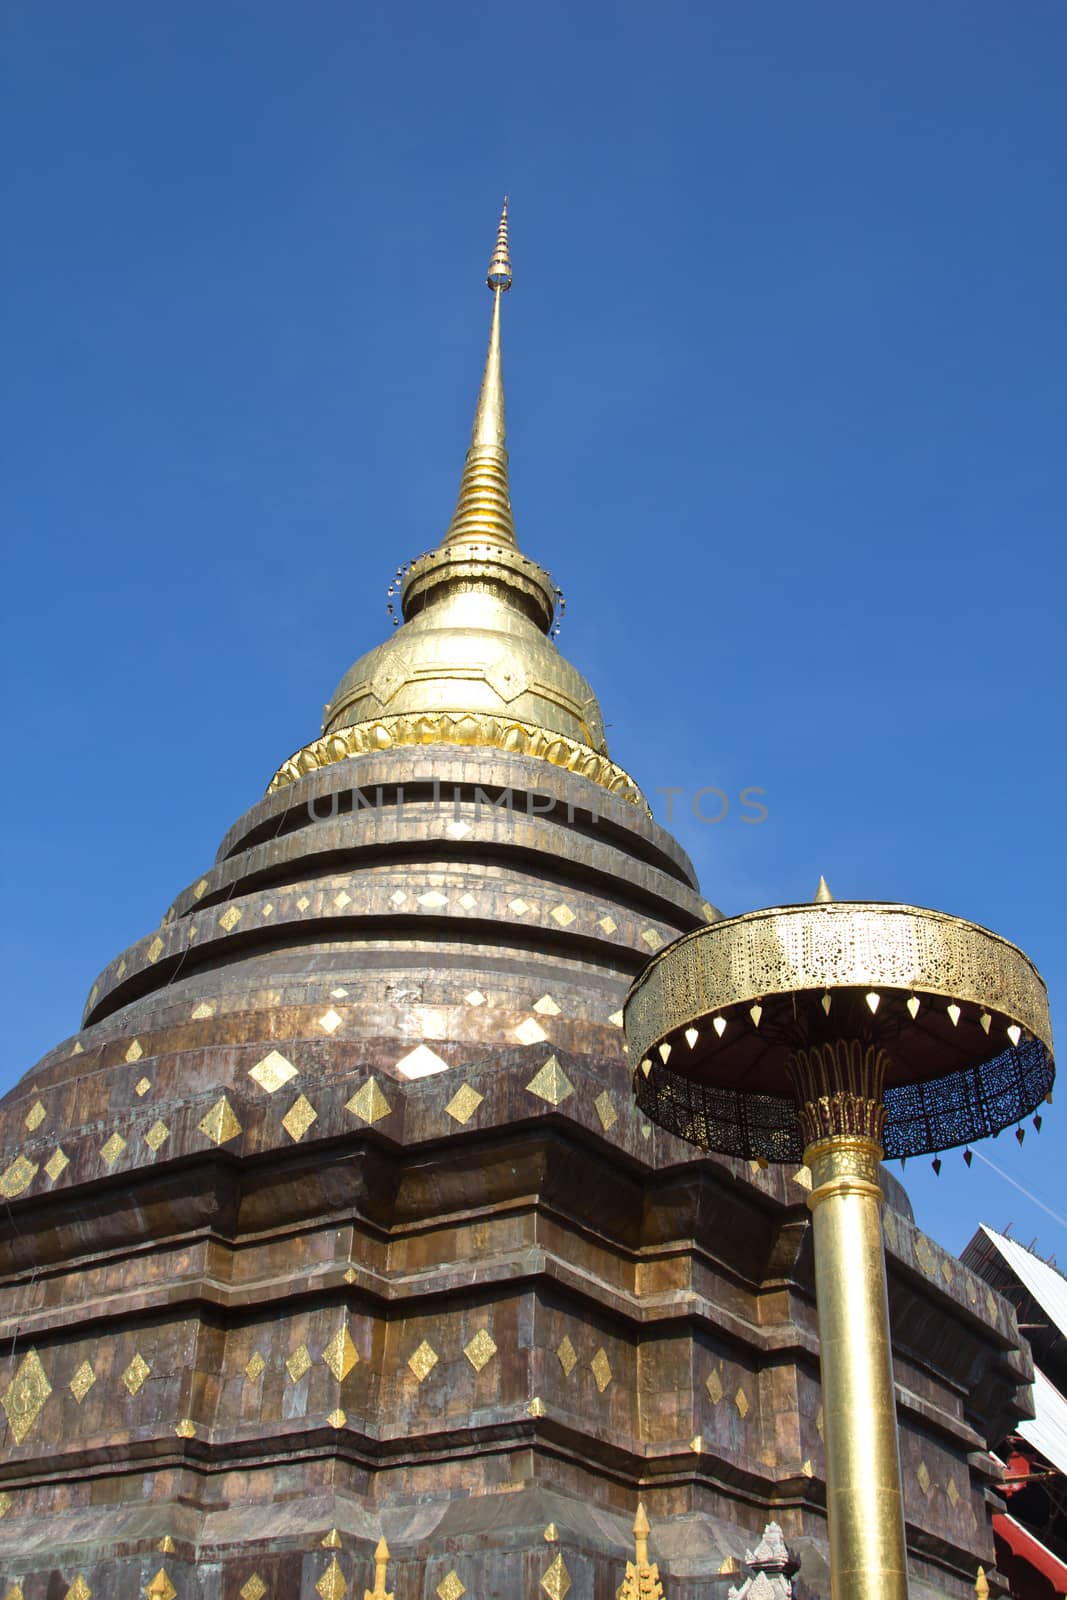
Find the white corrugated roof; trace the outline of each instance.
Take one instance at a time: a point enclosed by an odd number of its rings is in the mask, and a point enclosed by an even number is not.
[[[1018,1433],[1054,1466],[1067,1476],[1067,1401],[1038,1368],[1034,1376],[1033,1393],[1036,1416],[1033,1420],[1019,1422]]]
[[[1056,1269],[1034,1255],[1022,1245],[982,1224],[982,1231],[1020,1282],[1062,1333],[1067,1335],[1067,1280]],[[1035,1372],[1033,1391],[1036,1415],[1033,1420],[1020,1422],[1017,1432],[1053,1465],[1067,1475],[1067,1400],[1038,1368]]]
[[[1067,1279],[1056,1269],[1032,1254],[1022,1245],[982,1224],[982,1231],[998,1251],[1004,1260],[1028,1291],[1055,1323],[1060,1332],[1067,1336]]]

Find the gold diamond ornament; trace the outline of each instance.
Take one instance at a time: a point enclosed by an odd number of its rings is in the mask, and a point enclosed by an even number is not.
[[[564,1600],[573,1583],[560,1552],[541,1579],[541,1587],[549,1597],[549,1600]]]
[[[611,1093],[605,1089],[594,1101],[594,1106],[604,1131],[608,1132],[618,1119],[618,1116]]]
[[[131,1396],[135,1396],[140,1390],[150,1373],[150,1367],[137,1351],[121,1375],[125,1387]]]
[[[31,1348],[22,1359],[8,1388],[0,1399],[16,1444],[21,1445],[32,1429],[52,1390],[51,1385],[35,1349]]]
[[[408,1366],[420,1384],[428,1375],[438,1361],[438,1356],[428,1342],[424,1340],[408,1360]]]
[[[267,1586],[257,1573],[253,1573],[238,1592],[241,1600],[263,1600],[263,1596],[267,1594]]]
[[[468,1343],[464,1348],[464,1353],[475,1372],[480,1372],[496,1353],[498,1348],[487,1329],[482,1328]]]
[[[305,1343],[301,1343],[285,1362],[291,1381],[295,1383],[300,1381],[311,1368],[312,1362]]]
[[[76,1370],[68,1386],[76,1401],[80,1404],[97,1380],[93,1367],[88,1360],[84,1360]]]
[[[47,1113],[43,1103],[38,1099],[28,1112],[24,1120],[24,1124],[28,1131],[32,1132],[36,1130],[45,1119]]]
[[[598,1391],[602,1393],[612,1381],[613,1373],[605,1350],[601,1346],[597,1351],[590,1364]]]
[[[554,1054],[545,1063],[535,1076],[526,1086],[527,1091],[555,1107],[559,1105],[574,1092],[574,1087],[566,1075]]]
[[[448,1069],[448,1063],[425,1044],[420,1044],[397,1060],[396,1066],[401,1075],[411,1080],[419,1079]]]
[[[347,1102],[345,1109],[364,1122],[371,1125],[391,1114],[392,1109],[381,1090],[376,1080],[372,1075],[364,1084]]]
[[[323,1351],[322,1358],[338,1382],[342,1381],[359,1361],[359,1355],[351,1337],[347,1321],[333,1336]]]
[[[565,1335],[557,1349],[556,1353],[565,1377],[569,1377],[577,1361],[577,1355],[569,1336]]]
[[[101,1158],[110,1169],[126,1149],[126,1141],[116,1130],[109,1138],[100,1151]]]
[[[294,1142],[299,1142],[318,1117],[318,1113],[302,1093],[291,1107],[282,1121],[282,1125]]]
[[[329,1566],[315,1585],[316,1590],[323,1600],[343,1600],[348,1591],[348,1586],[336,1556],[333,1556]]]
[[[484,1096],[466,1082],[456,1093],[445,1108],[446,1114],[458,1123],[465,1126],[483,1101]]]
[[[249,1381],[254,1382],[265,1369],[266,1363],[260,1352],[255,1351],[244,1367],[245,1374]]]
[[[199,1129],[215,1146],[220,1146],[234,1139],[242,1132],[242,1128],[226,1096],[224,1094],[199,1123]]]
[[[248,1075],[260,1085],[268,1094],[273,1094],[286,1083],[298,1075],[298,1071],[286,1057],[276,1050],[272,1050],[250,1069]]]
[[[60,1146],[56,1150],[44,1166],[44,1170],[51,1181],[56,1182],[69,1164],[69,1159]]]
[[[456,1572],[452,1570],[447,1575],[436,1587],[436,1593],[440,1600],[461,1600],[461,1596],[466,1593],[466,1587],[459,1578]]]

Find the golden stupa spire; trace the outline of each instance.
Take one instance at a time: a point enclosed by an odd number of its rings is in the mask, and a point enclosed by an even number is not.
[[[508,244],[508,202],[505,197],[494,249],[487,273],[487,283],[494,297],[488,350],[469,448],[464,466],[456,508],[443,545],[474,542],[517,547],[510,500],[501,351],[501,297],[513,284]]]

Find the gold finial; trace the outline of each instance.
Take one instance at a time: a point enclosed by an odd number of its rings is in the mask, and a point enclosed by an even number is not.
[[[372,1591],[365,1591],[365,1600],[394,1600],[394,1595],[385,1593],[386,1573],[390,1553],[385,1539],[383,1535],[379,1540],[374,1553],[375,1571],[374,1587]]]
[[[513,279],[509,252],[508,235],[508,197],[505,196],[494,249],[487,273],[487,285],[492,290],[508,291],[511,287]]]
[[[623,1583],[616,1592],[616,1600],[664,1600],[664,1592],[659,1578],[658,1565],[649,1561],[649,1550],[648,1546],[650,1526],[643,1502],[639,1502],[633,1526],[635,1542],[635,1561],[627,1561],[626,1573]]]
[[[471,445],[466,458],[455,512],[442,544],[446,546],[461,543],[489,543],[514,549],[517,545],[510,500],[501,345],[501,293],[511,287],[512,275],[508,250],[507,205],[506,199],[486,280],[493,291],[493,308],[488,351],[472,430]]]
[[[643,1502],[639,1502],[636,1512],[633,1527],[633,1531],[635,1538],[635,1552],[637,1566],[642,1567],[648,1564],[648,1540],[650,1532],[650,1526]]]
[[[989,1600],[990,1592],[990,1588],[985,1573],[985,1569],[979,1565],[977,1573],[976,1582],[974,1588],[974,1592],[978,1600]]]
[[[813,901],[814,904],[822,904],[833,903],[834,899],[824,876],[820,875],[819,881]]]

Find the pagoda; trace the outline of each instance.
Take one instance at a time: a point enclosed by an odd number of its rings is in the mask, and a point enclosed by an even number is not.
[[[398,626],[343,675],[316,737],[287,761],[154,929],[119,954],[92,983],[80,1031],[46,1054],[0,1104],[0,1600],[341,1600],[364,1589],[405,1600],[612,1596],[627,1573],[636,1507],[646,1507],[656,1578],[668,1600],[728,1595],[772,1521],[799,1563],[793,1595],[828,1600],[824,1454],[806,1169],[708,1155],[648,1122],[632,1098],[620,1011],[630,983],[663,945],[717,918],[680,846],[654,819],[636,781],[610,759],[596,693],[554,643],[558,588],[517,541],[509,488],[501,352],[501,307],[512,282],[506,206],[487,276],[493,306],[488,352],[455,511],[441,541],[398,574]],[[1009,1303],[915,1228],[903,1189],[886,1178],[885,1234],[912,1597],[963,1600],[994,1559],[988,1507],[997,1471],[986,1450],[1024,1414],[1031,1368]]]

